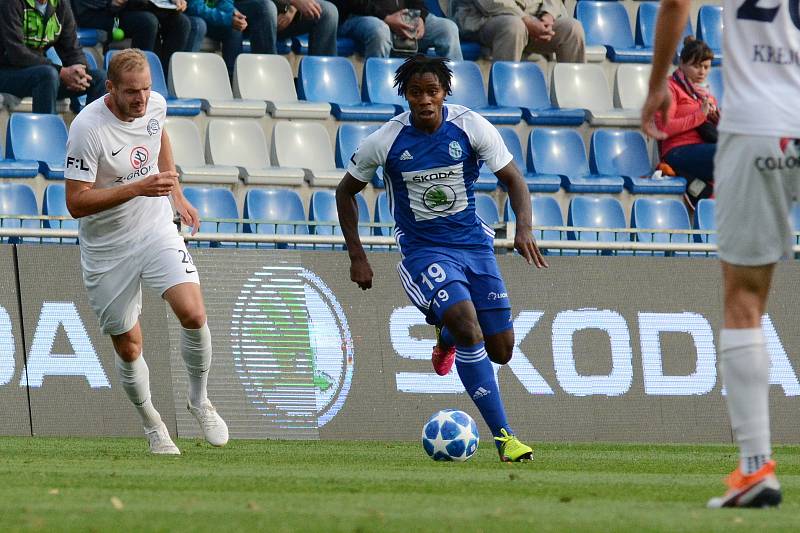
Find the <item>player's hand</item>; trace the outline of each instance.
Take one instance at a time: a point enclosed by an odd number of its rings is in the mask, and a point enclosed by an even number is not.
[[[405,22],[405,14],[407,10],[399,10],[387,16],[383,19],[393,33],[403,36],[409,39],[413,38],[413,34],[411,33],[415,28]]]
[[[176,7],[176,11],[179,12],[183,12],[187,9],[187,4],[185,0],[172,0],[173,3]]]
[[[355,282],[362,290],[366,290],[372,287],[373,272],[367,258],[361,259],[352,259],[351,262],[350,273],[351,281]]]
[[[645,134],[657,140],[664,140],[668,136],[665,132],[658,129],[655,123],[655,117],[656,113],[660,113],[664,124],[668,122],[668,112],[671,102],[671,98],[666,79],[655,88],[651,87],[644,104],[642,108],[641,123],[641,127]]]
[[[318,20],[322,14],[322,9],[319,3],[315,0],[291,0],[291,5],[295,7],[301,14],[305,18],[314,20]]]
[[[189,201],[184,198],[175,202],[175,207],[180,217],[182,224],[192,228],[191,235],[195,235],[198,231],[200,227],[200,218],[197,210]]]
[[[534,239],[530,228],[521,228],[518,226],[515,236],[514,243],[515,248],[525,259],[528,264],[533,264],[538,268],[548,268],[549,266]]]
[[[167,171],[156,174],[150,175],[134,184],[138,187],[138,196],[158,197],[170,195],[172,191],[178,183],[178,174],[174,171]]]
[[[280,32],[284,31],[291,23],[294,19],[298,11],[294,6],[290,6],[288,10],[284,13],[279,14],[277,20],[277,31]]]
[[[237,10],[234,10],[232,18],[232,28],[237,31],[242,32],[247,28],[246,16]]]

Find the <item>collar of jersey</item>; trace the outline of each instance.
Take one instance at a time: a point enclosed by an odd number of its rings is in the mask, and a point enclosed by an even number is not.
[[[439,127],[435,130],[429,134],[415,126],[412,121],[412,116],[410,110],[408,116],[408,123],[411,128],[416,132],[424,136],[433,136],[440,132],[447,121],[448,115],[448,108],[446,104],[442,108],[442,121]]]

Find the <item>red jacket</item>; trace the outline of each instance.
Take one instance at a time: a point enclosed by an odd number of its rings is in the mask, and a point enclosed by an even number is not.
[[[669,120],[665,127],[660,114],[656,114],[655,125],[669,136],[659,144],[660,154],[661,159],[672,149],[681,146],[692,144],[700,144],[705,143],[695,129],[706,121],[706,116],[701,110],[702,102],[693,98],[670,76],[668,86],[671,96],[671,104],[667,113]],[[716,107],[717,102],[713,95],[708,95]]]

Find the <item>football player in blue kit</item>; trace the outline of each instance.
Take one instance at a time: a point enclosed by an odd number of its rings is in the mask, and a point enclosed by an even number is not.
[[[508,423],[492,364],[507,364],[512,356],[514,340],[510,300],[493,251],[493,230],[476,214],[474,186],[483,162],[506,188],[517,220],[514,247],[528,263],[540,268],[548,266],[535,242],[531,230],[531,204],[528,189],[497,129],[480,115],[463,106],[443,103],[451,90],[452,73],[445,59],[418,56],[407,59],[396,71],[395,85],[408,102],[410,110],[395,117],[361,142],[336,193],[339,218],[351,263],[351,280],[364,290],[371,288],[373,273],[357,233],[358,209],[355,197],[367,184],[382,165],[390,209],[395,219],[394,235],[403,260],[397,266],[402,284],[412,302],[425,314],[427,321],[437,327],[437,343],[431,360],[438,375],[446,375],[455,363],[460,379],[493,434],[501,460],[511,462],[532,459],[532,449],[517,439]]]

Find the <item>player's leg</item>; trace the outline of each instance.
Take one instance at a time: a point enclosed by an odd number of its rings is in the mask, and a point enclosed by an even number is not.
[[[206,440],[214,446],[222,446],[228,442],[228,428],[208,398],[207,385],[212,358],[211,336],[206,320],[206,313],[197,271],[181,237],[176,233],[151,247],[141,278],[149,286],[159,291],[170,306],[181,324],[180,341],[180,353],[187,369],[188,381],[188,395],[187,408],[198,421]]]

